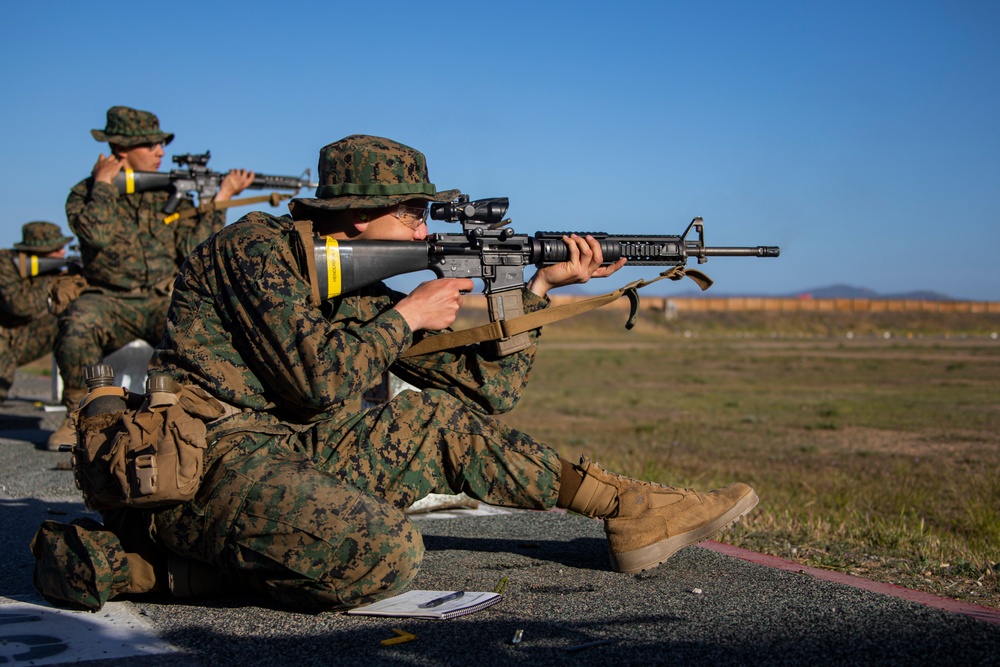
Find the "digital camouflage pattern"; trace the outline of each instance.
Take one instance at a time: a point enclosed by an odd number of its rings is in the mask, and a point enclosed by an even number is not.
[[[166,225],[161,209],[169,196],[169,192],[149,192],[120,195],[114,186],[88,178],[73,187],[66,203],[67,221],[79,240],[84,275],[90,286],[61,317],[55,356],[68,393],[63,402],[70,408],[84,390],[83,368],[99,362],[103,355],[136,339],[142,339],[155,346],[162,335],[173,281],[186,256],[200,243],[225,225],[225,211],[189,218]],[[182,199],[178,211],[190,208],[191,202]]]
[[[561,467],[557,452],[489,417],[513,408],[527,379],[535,348],[501,358],[487,357],[475,346],[403,360],[398,356],[415,341],[403,317],[390,307],[403,296],[379,284],[323,305],[314,302],[304,259],[308,250],[290,220],[253,212],[197,248],[178,278],[165,334],[150,367],[202,388],[240,412],[209,425],[206,477],[194,501],[156,513],[156,534],[163,545],[178,554],[210,563],[230,575],[248,575],[261,582],[275,599],[299,608],[330,609],[361,604],[396,592],[415,576],[423,553],[422,540],[403,509],[429,493],[462,492],[491,504],[546,510],[555,504]],[[358,412],[358,398],[388,370],[424,391],[404,391],[384,405]],[[545,300],[524,291],[525,309],[530,312],[545,306]]]
[[[92,136],[98,141],[126,148],[144,144],[151,144],[160,143],[166,146],[173,140],[174,135],[160,130],[158,118],[152,112],[138,110],[123,106],[116,106],[109,109],[106,116],[106,127],[102,130],[97,129],[91,130]]]
[[[318,164],[318,185],[315,198],[295,198],[288,205],[296,218],[309,218],[308,209],[335,210],[350,208],[377,208],[402,202],[411,199],[421,199],[438,202],[451,201],[459,195],[458,189],[438,192],[436,186],[430,182],[425,156],[417,150],[389,139],[367,135],[352,135],[321,148]]]
[[[35,558],[34,583],[45,599],[56,606],[97,611],[109,600],[128,589],[131,579],[128,559],[121,543],[115,535],[93,519],[81,518],[67,524],[49,520],[44,521],[32,540],[30,547]]]
[[[91,285],[105,286],[120,291],[139,289],[150,290],[173,280],[184,260],[196,246],[225,224],[225,212],[196,216],[167,224],[162,209],[170,194],[164,190],[120,195],[113,185],[94,181],[91,176],[72,187],[66,202],[66,213],[70,228],[77,237],[84,266],[83,274]],[[192,207],[190,200],[182,199],[176,211],[180,212]]]
[[[55,275],[44,275],[22,278],[16,263],[18,251],[0,250],[0,402],[6,399],[14,378],[16,368],[50,353],[54,346],[57,330],[57,317],[49,313],[47,300],[51,289],[62,277]]]

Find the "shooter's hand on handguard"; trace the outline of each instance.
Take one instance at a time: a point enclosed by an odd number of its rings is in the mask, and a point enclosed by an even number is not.
[[[544,297],[549,290],[567,285],[587,283],[591,278],[603,278],[611,275],[620,269],[627,261],[623,257],[613,264],[602,266],[603,256],[599,242],[590,236],[581,237],[576,234],[562,237],[569,249],[569,258],[565,261],[540,268],[527,284],[528,289],[535,294]]]

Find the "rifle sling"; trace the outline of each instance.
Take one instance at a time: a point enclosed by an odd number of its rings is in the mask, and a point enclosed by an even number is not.
[[[168,224],[202,214],[224,210],[233,207],[268,202],[272,207],[276,207],[284,199],[293,198],[293,194],[273,192],[271,194],[219,202],[211,201],[203,203],[197,207],[178,212],[164,218],[164,223]]]
[[[315,255],[312,250],[314,243],[313,225],[311,221],[304,220],[294,222],[295,231],[299,238],[304,256],[304,260],[306,265],[304,273],[308,276],[316,276],[317,272]],[[322,303],[318,285],[316,279],[309,280],[311,289],[310,302],[310,306],[317,307]]]
[[[631,307],[630,315],[625,327],[630,330],[634,327],[639,307],[638,290],[663,279],[680,280],[686,276],[695,281],[703,291],[708,289],[713,281],[701,271],[676,265],[652,280],[637,280],[610,293],[533,312],[508,320],[502,320],[463,330],[427,337],[404,352],[400,358],[407,358],[485,341],[503,339],[599,308],[624,296],[628,296]]]

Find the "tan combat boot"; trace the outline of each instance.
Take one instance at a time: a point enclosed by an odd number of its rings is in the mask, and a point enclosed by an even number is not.
[[[87,389],[64,388],[63,395],[63,403],[67,408],[67,414],[61,425],[49,437],[45,447],[49,451],[60,451],[61,445],[72,447],[76,445],[76,430],[72,415],[73,411],[77,409],[81,400],[87,395]]]
[[[680,548],[705,540],[737,520],[756,506],[758,498],[753,489],[744,484],[738,483],[707,493],[639,481],[609,473],[595,463],[584,458],[575,468],[583,477],[582,484],[569,504],[568,509],[585,515],[604,519],[612,568],[620,572],[633,573],[650,569],[663,563]]]
[[[168,557],[168,584],[171,595],[176,598],[215,597],[230,595],[236,592],[236,588],[230,579],[223,573],[206,563],[177,555],[171,552]]]

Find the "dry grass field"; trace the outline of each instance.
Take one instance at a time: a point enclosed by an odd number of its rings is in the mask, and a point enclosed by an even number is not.
[[[747,521],[719,539],[753,550],[1000,609],[1000,315],[767,314],[763,313],[690,314],[665,322],[661,314],[644,313],[636,330],[624,332],[624,312],[599,311],[546,327],[526,396],[504,420],[545,440],[571,460],[585,453],[616,471],[668,484],[707,490],[736,480],[752,484],[762,499]]]

